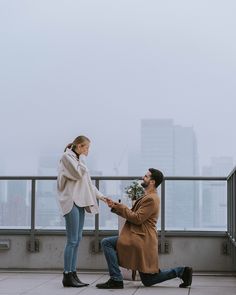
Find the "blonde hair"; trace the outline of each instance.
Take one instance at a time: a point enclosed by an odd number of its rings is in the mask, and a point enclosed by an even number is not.
[[[68,144],[64,150],[64,153],[68,147],[69,148],[73,150],[75,149],[78,144],[82,144],[82,145],[86,142],[90,142],[90,139],[85,136],[81,135],[77,137],[76,137],[73,142]]]

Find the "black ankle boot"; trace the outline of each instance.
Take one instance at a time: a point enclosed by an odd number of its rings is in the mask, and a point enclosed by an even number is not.
[[[72,272],[72,274],[74,278],[78,283],[83,284],[85,285],[83,286],[87,286],[90,284],[86,283],[83,283],[78,277],[76,272]]]
[[[68,272],[70,273],[63,273],[63,278],[62,283],[64,287],[83,287],[85,286],[82,282],[82,284],[76,281],[73,276],[72,272]]]
[[[190,286],[191,286],[192,282],[192,273],[193,271],[191,267],[186,267],[185,266],[184,271],[181,278],[183,281],[184,282],[180,284],[179,287],[182,288],[186,288]]]

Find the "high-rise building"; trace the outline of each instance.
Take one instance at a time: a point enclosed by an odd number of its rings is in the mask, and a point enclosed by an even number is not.
[[[31,198],[30,191],[30,185],[29,181],[25,180],[0,180],[0,226],[8,228],[11,227],[16,228],[28,228],[30,225],[30,216],[31,218],[30,209],[30,203],[31,205],[30,196]],[[0,175],[5,175],[6,171],[5,159],[3,157],[1,160]]]
[[[38,180],[36,188],[36,227],[42,228],[59,227],[64,227],[64,221],[62,217],[59,212],[59,207],[58,209],[56,194],[57,196],[57,188],[55,180]],[[38,167],[38,176],[53,176],[57,175],[57,169],[60,157],[60,154],[45,153],[40,155]]]
[[[208,181],[202,183],[202,199],[201,204],[202,208],[201,213],[202,211],[202,227],[212,229],[226,230],[227,226],[227,187],[225,182],[219,181]],[[211,162],[209,166],[204,166],[202,173],[205,176],[227,176],[233,168],[233,157],[215,157],[211,158]]]
[[[4,222],[4,225],[6,225],[14,227],[20,227],[24,228],[29,226],[30,224],[30,192],[29,188],[28,183],[27,181],[19,180],[11,180],[7,181],[7,198]]]
[[[193,176],[198,174],[198,164],[197,141],[193,127],[187,127],[175,125],[172,119],[145,119],[141,121],[141,153],[139,158],[141,170],[136,172],[142,175],[147,169],[152,167],[159,169],[167,176]],[[188,229],[199,227],[199,201],[198,184],[191,181],[166,181],[166,224],[167,228],[178,229],[185,229],[182,227],[188,223]]]
[[[173,121],[171,120],[146,119],[141,121],[141,158],[142,170],[145,171],[151,167],[157,167],[162,170],[164,174],[169,175],[173,175],[174,171],[174,134]]]
[[[197,143],[195,133],[193,127],[184,127],[179,125],[175,125],[172,119],[146,119],[141,121],[141,149],[142,169],[143,171],[150,167],[158,167],[166,175],[172,176],[195,175],[198,173],[198,164]]]

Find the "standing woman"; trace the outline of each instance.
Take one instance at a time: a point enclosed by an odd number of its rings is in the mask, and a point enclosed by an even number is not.
[[[85,158],[88,154],[89,151],[90,141],[86,136],[77,136],[73,142],[67,145],[60,161],[57,181],[58,197],[62,213],[65,218],[67,241],[64,252],[64,269],[62,282],[64,287],[83,287],[89,285],[80,281],[76,272],[78,248],[80,240],[82,239],[82,233],[84,222],[85,210],[90,213],[97,214],[98,212],[98,208],[97,199],[103,200],[105,203],[105,198],[101,192],[99,192],[92,182],[87,168],[85,162]]]

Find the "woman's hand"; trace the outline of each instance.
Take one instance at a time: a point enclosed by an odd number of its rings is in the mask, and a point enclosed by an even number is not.
[[[107,198],[105,197],[100,197],[99,200],[104,201],[102,202],[107,203]]]

